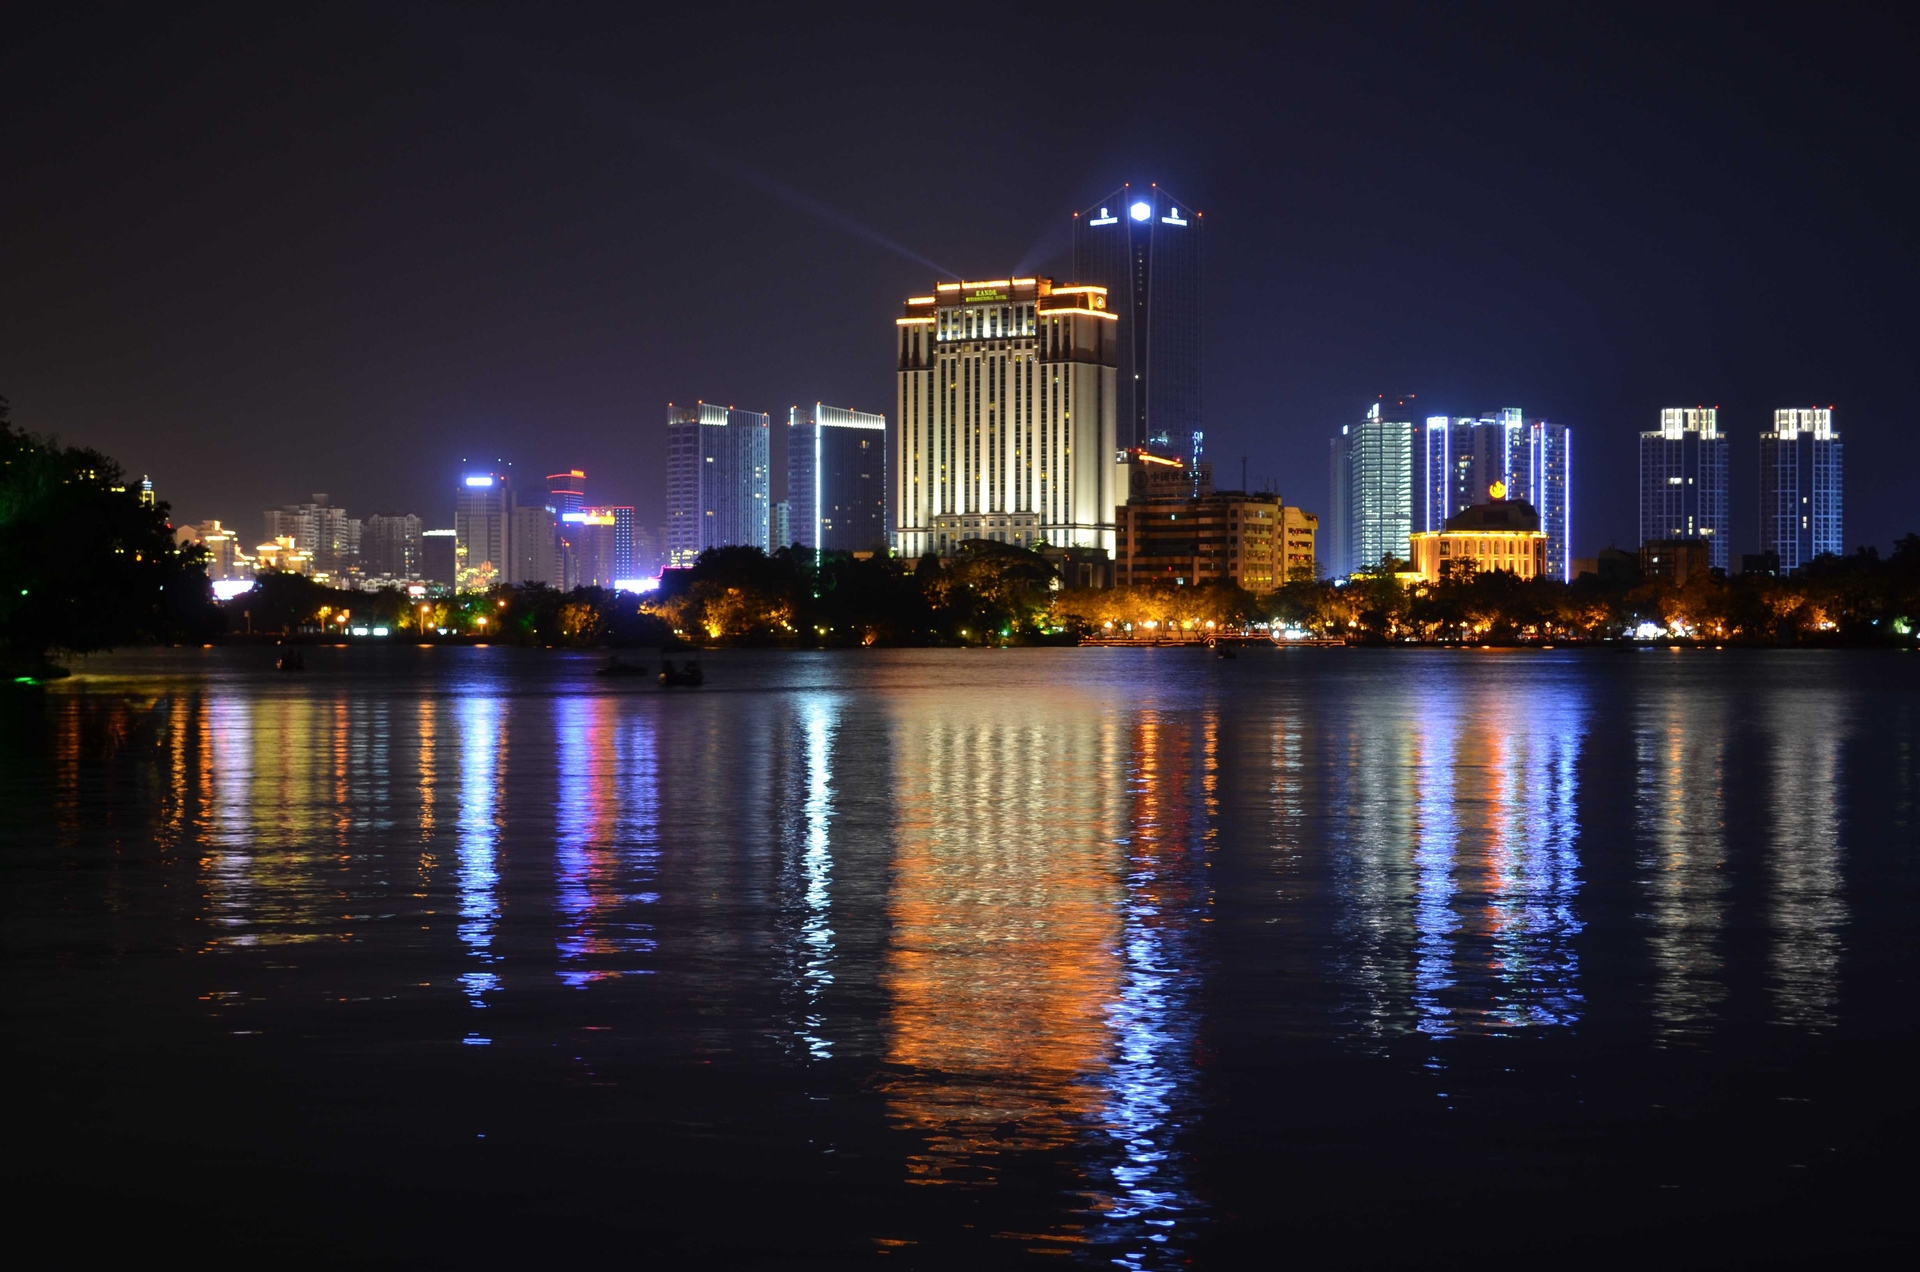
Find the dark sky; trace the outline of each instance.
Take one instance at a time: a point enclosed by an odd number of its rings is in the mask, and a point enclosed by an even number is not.
[[[1326,439],[1378,395],[1412,392],[1435,414],[1513,406],[1575,426],[1575,554],[1637,541],[1637,436],[1665,405],[1719,404],[1733,439],[1734,550],[1755,542],[1755,437],[1779,405],[1833,405],[1846,446],[1846,542],[1882,545],[1920,526],[1915,388],[1920,270],[1915,6],[1304,7],[1249,20],[1239,6],[894,5],[836,14],[816,6],[405,7],[50,9],[0,38],[0,388],[24,426],[102,448],[152,476],[180,521],[219,517],[253,536],[261,509],[325,490],[356,513],[408,509],[446,525],[461,460],[501,454],[526,476],[583,465],[595,500],[636,502],[645,524],[662,520],[665,404],[701,398],[774,411],[812,399],[893,414],[892,318],[943,267],[977,278],[1024,267],[1065,274],[1069,213],[1126,180],[1159,181],[1207,213],[1205,427],[1224,481],[1275,479],[1290,502],[1326,510]]]

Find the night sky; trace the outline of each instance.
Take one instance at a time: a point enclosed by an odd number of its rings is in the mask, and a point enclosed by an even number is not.
[[[1915,173],[1920,6],[1470,8],[1316,7],[1249,21],[1237,7],[894,5],[826,19],[798,6],[398,7],[98,10],[66,5],[10,21],[0,43],[0,386],[21,425],[103,449],[152,476],[180,522],[218,516],[253,537],[261,509],[326,491],[356,514],[406,510],[447,526],[461,460],[505,457],[525,479],[578,464],[596,501],[639,504],[643,525],[663,521],[665,406],[700,398],[776,412],[813,399],[893,415],[893,317],[941,273],[1068,272],[1069,214],[1125,181],[1158,181],[1206,212],[1205,427],[1223,485],[1275,480],[1288,501],[1327,511],[1327,439],[1380,394],[1416,393],[1423,413],[1470,414],[1510,404],[1574,426],[1574,554],[1637,542],[1637,437],[1666,405],[1718,404],[1732,438],[1733,550],[1754,550],[1756,437],[1778,406],[1832,405],[1846,446],[1846,543],[1880,545],[1920,528],[1915,397],[1920,233]]]

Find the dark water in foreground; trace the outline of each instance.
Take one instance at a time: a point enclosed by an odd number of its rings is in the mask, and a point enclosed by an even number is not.
[[[74,1247],[295,1259],[555,1262],[577,1254],[657,1266],[806,1262],[978,1267],[1055,1256],[1122,1267],[1627,1261],[1641,1266],[1801,1262],[1912,1246],[1920,877],[1920,657],[1803,652],[1257,651],[1230,663],[1175,649],[714,655],[698,693],[593,678],[591,657],[498,649],[311,650],[305,676],[276,675],[268,650],[174,651],[98,659],[73,683],[0,697],[0,886],[10,1087],[8,1190],[23,1215],[58,1221]]]

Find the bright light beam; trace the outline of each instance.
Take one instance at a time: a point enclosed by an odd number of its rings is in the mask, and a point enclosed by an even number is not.
[[[554,88],[575,98],[592,113],[612,121],[636,136],[663,145],[728,178],[767,195],[827,225],[927,267],[943,278],[957,278],[961,276],[833,207],[758,170],[716,153],[658,118],[645,113],[599,85],[582,83],[566,84],[551,74],[534,72]]]

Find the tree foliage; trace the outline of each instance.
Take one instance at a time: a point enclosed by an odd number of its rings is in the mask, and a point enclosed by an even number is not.
[[[218,612],[213,608],[201,548],[177,546],[166,518],[167,504],[144,505],[117,463],[95,450],[71,447],[15,430],[0,398],[0,658],[23,663],[42,659],[51,651],[82,653],[148,640],[200,637],[218,628]]]

